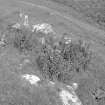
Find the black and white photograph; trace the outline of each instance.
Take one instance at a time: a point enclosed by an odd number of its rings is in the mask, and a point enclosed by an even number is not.
[[[0,0],[0,105],[105,105],[105,42],[105,0]]]

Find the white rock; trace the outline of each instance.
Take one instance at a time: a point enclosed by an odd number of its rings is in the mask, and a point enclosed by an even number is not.
[[[22,75],[22,79],[23,77],[26,81],[30,82],[31,85],[38,85],[38,83],[40,80],[40,78],[38,76],[34,75],[24,74],[26,75]]]
[[[62,89],[62,90],[59,94],[60,97],[62,101],[63,105],[70,105],[74,104],[72,105],[82,105],[82,104],[74,92],[72,93],[69,92],[69,91]],[[72,103],[72,104],[71,104],[71,103]]]
[[[37,32],[42,32],[46,34],[53,33],[54,33],[54,32],[51,25],[46,23],[41,23],[43,24],[39,24],[33,25],[33,27],[32,32],[36,31]]]

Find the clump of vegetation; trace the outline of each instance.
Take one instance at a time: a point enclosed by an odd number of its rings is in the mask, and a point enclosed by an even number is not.
[[[67,45],[61,37],[61,40],[59,41],[57,46],[52,48],[52,47],[46,44],[47,45],[43,46],[41,51],[36,61],[38,66],[41,73],[42,74],[47,78],[53,80],[55,79],[64,83],[68,82],[72,77],[73,79],[73,76],[76,72],[77,74],[80,73],[85,72],[88,68],[89,64],[91,61],[91,56],[92,54],[90,50],[89,51],[89,46],[85,44],[80,40],[77,42],[72,42],[72,41],[69,43]]]
[[[31,36],[31,33],[27,32],[26,30],[24,31],[23,30],[17,29],[16,35],[15,36],[13,44],[15,48],[18,48],[20,50],[23,51],[23,50],[31,50],[32,49],[32,44],[31,43],[29,43],[30,38],[29,35]],[[30,34],[28,35],[28,34]],[[25,32],[26,31],[26,32]]]
[[[26,27],[20,28],[16,28],[11,26],[13,25],[8,25],[8,27],[4,30],[3,34],[4,36],[4,40],[3,40],[6,45],[12,46],[22,52],[26,51],[24,50],[31,51],[32,51],[33,47],[34,47],[35,43],[34,44],[32,38],[33,34],[30,30],[25,28]]]
[[[82,40],[78,40],[78,42],[71,42],[71,43],[66,45],[64,44],[61,51],[61,54],[63,58],[66,62],[70,62],[71,64],[77,72],[84,71],[86,70],[87,66],[91,59],[91,52],[89,50],[89,45],[84,44]]]

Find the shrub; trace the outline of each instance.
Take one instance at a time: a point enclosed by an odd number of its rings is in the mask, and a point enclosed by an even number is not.
[[[29,51],[33,49],[34,44],[32,38],[32,32],[29,30],[25,28],[24,27],[20,29],[21,28],[16,28],[11,26],[13,25],[8,25],[8,27],[4,30],[3,34],[5,34],[5,36],[4,41],[6,45],[12,46],[22,52],[22,51],[26,50]]]
[[[47,78],[52,79],[54,74],[57,72],[57,65],[54,61],[53,63],[53,59],[51,57],[51,51],[45,47],[42,49],[42,51],[40,55],[39,55],[36,61],[38,65],[40,71],[42,75],[43,75]],[[57,61],[56,60],[56,62],[57,62]]]
[[[73,68],[74,66],[74,68],[77,72],[80,71],[78,72],[82,71],[85,71],[86,70],[89,63],[91,59],[91,52],[89,50],[89,45],[82,45],[84,44],[82,40],[79,40],[79,41],[75,43],[76,42],[71,42],[70,44],[66,45],[64,44],[61,50],[61,54],[64,60],[70,62],[72,66]]]
[[[17,48],[22,51],[25,50],[32,50],[32,43],[30,41],[31,33],[29,31],[22,29],[17,29],[17,31],[15,35],[14,42],[13,43],[15,48]]]
[[[87,45],[83,45],[82,41],[80,40],[79,39],[78,43],[74,42],[68,43],[70,44],[65,44],[63,40],[61,39],[58,43],[57,47],[53,48],[51,48],[53,47],[46,44],[44,47],[43,46],[39,55],[40,56],[38,56],[36,61],[39,68],[40,72],[50,79],[53,80],[53,79],[57,79],[59,81],[64,83],[68,81],[72,78],[75,73],[79,73],[84,72],[88,69],[89,64],[91,60],[91,53],[89,49],[89,46]]]

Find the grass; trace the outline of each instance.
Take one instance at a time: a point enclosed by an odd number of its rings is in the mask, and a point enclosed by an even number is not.
[[[32,33],[24,28],[20,29],[14,29],[10,27],[6,33],[8,37],[7,38],[7,42],[6,44],[10,46],[12,46],[11,45],[24,55],[25,51],[30,52],[32,52],[32,59],[34,59],[33,65],[37,63],[37,65],[35,65],[42,76],[45,79],[53,81],[57,81],[62,83],[65,84],[69,84],[77,75],[89,72],[92,73],[92,72],[88,69],[93,70],[89,68],[92,58],[92,52],[91,52],[89,44],[86,44],[85,41],[81,40],[82,39],[74,41],[72,40],[69,44],[65,44],[65,40],[62,38],[58,41],[58,45],[55,45],[54,42],[53,38],[49,37],[46,37],[46,42],[43,46],[38,40],[39,37],[35,37],[40,34]],[[94,82],[90,82],[91,80],[82,79],[78,82],[80,82],[79,90],[79,96],[84,103],[88,103],[88,104],[93,102],[93,94],[95,99],[96,97],[95,88],[100,91],[100,89],[98,87],[92,88],[96,85],[92,84]],[[17,97],[17,93],[14,99],[14,97],[10,98],[10,105],[17,104],[24,104],[23,101],[28,104],[29,104],[33,105],[35,102],[30,103],[31,99],[25,98],[22,96]],[[101,85],[105,84],[104,83],[104,71],[101,72],[97,70],[96,73],[96,78],[99,79],[100,79],[101,86],[100,87],[101,89],[105,87]],[[46,98],[44,101],[43,97],[38,92],[38,97],[39,95],[40,99],[36,96],[32,96],[36,99],[35,101],[43,103],[48,100]],[[100,94],[99,97],[97,101],[99,101],[100,104],[104,102],[104,97],[100,98],[101,96]],[[26,90],[29,90],[24,88],[22,91],[25,90],[25,94],[29,92],[30,94],[30,92]],[[53,102],[55,101],[53,99],[49,99]],[[5,85],[6,87],[11,86],[9,85]],[[37,70],[34,67],[35,71]],[[95,74],[95,69],[94,72]],[[41,100],[42,98],[42,102]]]

